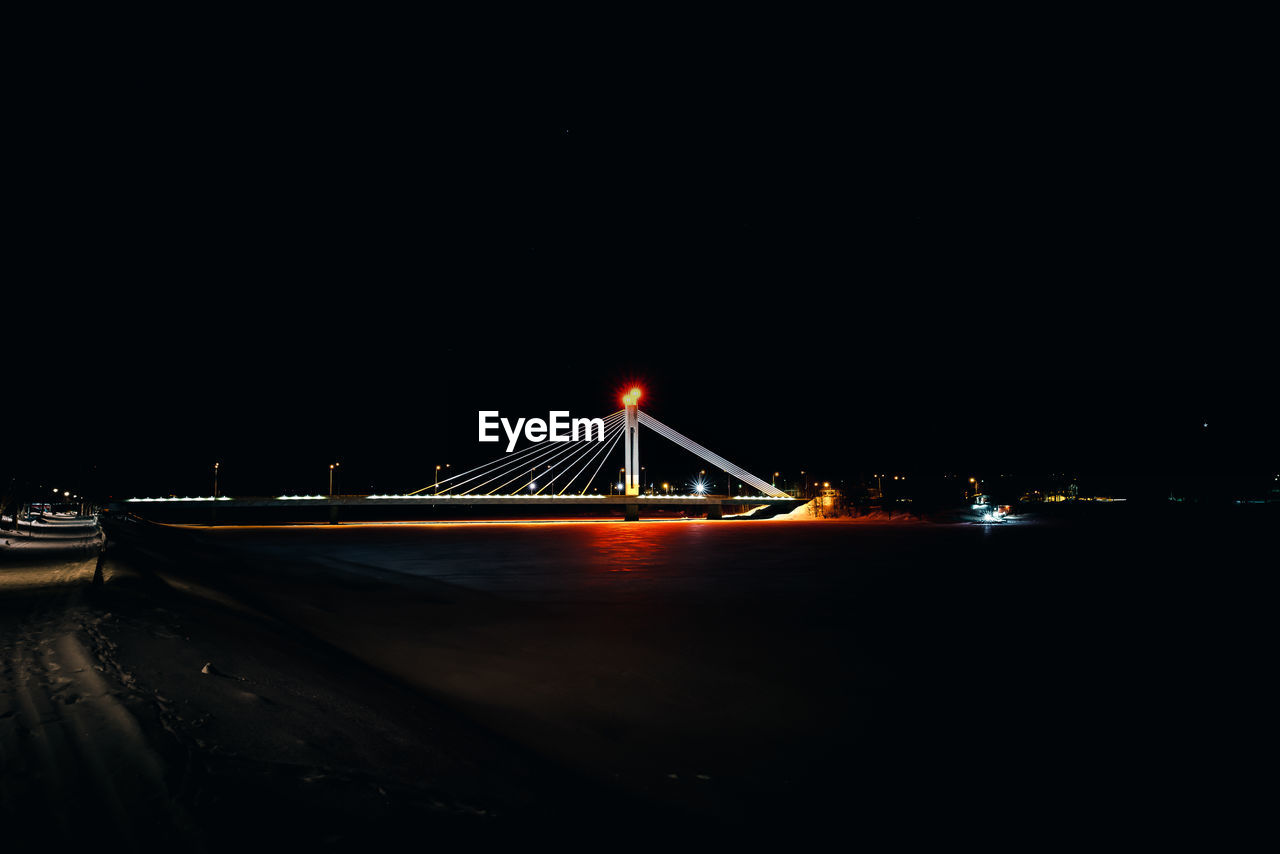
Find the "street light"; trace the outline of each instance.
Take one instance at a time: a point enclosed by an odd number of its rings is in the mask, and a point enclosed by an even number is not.
[[[329,464],[329,496],[332,497],[333,493],[333,483],[334,469],[340,465],[340,463]]]
[[[218,495],[218,474],[220,463],[215,461],[214,469],[213,492],[213,497],[216,499]]]

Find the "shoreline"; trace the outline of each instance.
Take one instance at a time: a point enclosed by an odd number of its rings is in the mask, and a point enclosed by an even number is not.
[[[820,731],[828,738],[854,719],[843,684],[825,688],[823,678],[848,669],[837,657],[819,653],[798,669],[765,637],[743,648],[755,626],[782,623],[801,633],[812,615],[807,605],[788,608],[772,601],[711,605],[696,599],[683,604],[515,601],[421,577],[396,575],[391,585],[361,572],[340,573],[341,561],[325,561],[331,570],[318,577],[308,566],[275,556],[248,560],[240,553],[209,556],[207,543],[200,544],[208,568],[217,570],[216,594],[198,587],[208,575],[167,566],[159,571],[168,584],[199,595],[229,596],[237,605],[301,631],[527,750],[624,803],[673,812],[701,825],[727,826],[750,822],[754,803],[793,799],[798,767],[814,774],[831,744],[799,729],[827,718]],[[737,704],[737,723],[725,731],[725,708]],[[787,749],[803,743],[803,758]]]
[[[1232,601],[1225,588],[1255,571],[1244,561],[1224,564],[1231,580],[1217,593],[1205,583],[1224,571],[1213,555],[1227,542],[1235,554],[1263,554],[1272,541],[1268,515],[1231,515],[1239,524],[1196,527],[1174,512],[1135,526],[1133,514],[1105,514],[1105,524],[963,525],[804,525],[802,538],[775,542],[757,526],[625,526],[634,536],[566,536],[569,529],[445,534],[332,528],[337,540],[310,527],[288,535],[152,525],[112,538],[102,589],[88,584],[92,559],[0,564],[13,584],[1,600],[0,746],[24,763],[6,778],[4,813],[51,840],[66,809],[89,816],[86,837],[131,825],[111,804],[112,785],[95,768],[162,768],[162,797],[143,797],[155,828],[214,847],[233,842],[249,819],[270,824],[273,841],[388,840],[427,829],[470,841],[492,835],[602,838],[638,827],[656,839],[794,837],[837,832],[868,841],[889,830],[910,839],[977,834],[1057,840],[1051,828],[1098,832],[1122,801],[1135,829],[1178,807],[1198,830],[1213,831],[1230,800],[1202,783],[1231,772],[1209,741],[1169,742],[1210,722],[1225,694],[1201,690],[1199,704],[1166,702],[1200,680],[1212,688],[1238,670],[1204,654]],[[574,594],[546,600],[502,580],[559,571],[554,589]],[[66,740],[78,721],[99,722],[90,741]],[[599,583],[570,590],[564,581],[595,572]],[[690,574],[711,577],[705,588],[683,583]]]

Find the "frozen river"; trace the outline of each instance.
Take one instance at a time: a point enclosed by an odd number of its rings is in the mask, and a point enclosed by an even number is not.
[[[1102,506],[1050,510],[1006,524],[848,521],[676,521],[185,528],[164,571],[187,577],[193,590],[222,586],[254,608],[317,638],[585,778],[740,824],[758,816],[853,815],[906,827],[924,811],[953,825],[1044,828],[1082,814],[1104,822],[1108,802],[1155,822],[1168,804],[1211,812],[1223,802],[1201,782],[1222,779],[1221,754],[1197,734],[1233,694],[1243,667],[1231,634],[1254,624],[1239,618],[1241,588],[1273,550],[1273,514],[1222,510]]]
[[[416,576],[515,599],[575,601],[622,601],[676,595],[809,595],[847,591],[879,569],[926,560],[970,543],[979,546],[992,533],[982,526],[824,521],[760,522],[651,521],[642,523],[606,522],[304,526],[289,528],[234,527],[200,531],[199,536],[220,546],[285,559],[305,559],[336,571],[382,577]]]

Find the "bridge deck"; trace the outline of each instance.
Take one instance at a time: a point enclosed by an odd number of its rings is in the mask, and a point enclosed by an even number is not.
[[[587,506],[694,507],[707,508],[726,505],[800,505],[803,499],[760,496],[728,496],[718,495],[698,496],[552,495],[516,496],[431,495],[402,496],[337,495],[333,496],[299,496],[220,498],[179,498],[131,499],[118,505],[122,510],[152,503],[215,504],[220,507],[275,507],[308,506],[312,507],[343,506],[389,507],[393,506],[502,505],[550,506],[563,505]]]

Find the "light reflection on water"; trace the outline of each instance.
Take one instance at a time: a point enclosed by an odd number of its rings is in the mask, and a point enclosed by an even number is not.
[[[584,533],[592,553],[597,559],[594,563],[595,568],[613,572],[653,571],[668,566],[676,556],[671,552],[686,553],[691,549],[696,550],[701,539],[699,533],[705,526],[698,524],[687,524],[676,526],[617,522],[590,526]]]
[[[827,522],[618,522],[546,524],[494,524],[372,525],[205,529],[200,535],[238,549],[307,561],[336,572],[373,575],[391,582],[398,575],[426,578],[509,597],[525,599],[618,599],[682,593],[812,593],[849,587],[866,569],[909,560],[922,549],[936,554],[954,544],[957,537],[982,537],[978,528]]]

